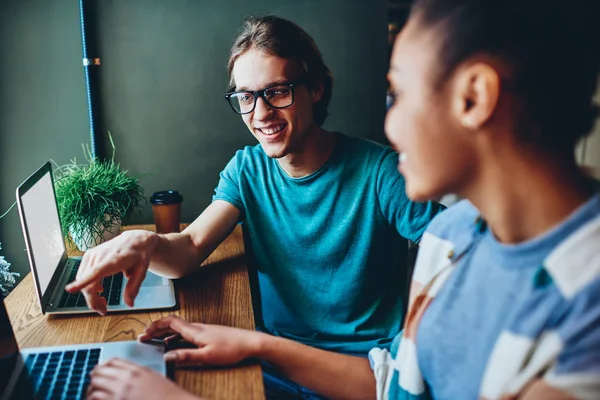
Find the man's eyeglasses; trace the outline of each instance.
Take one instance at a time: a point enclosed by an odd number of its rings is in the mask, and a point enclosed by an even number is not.
[[[293,104],[294,100],[294,91],[295,87],[301,84],[300,80],[295,82],[281,83],[272,85],[264,89],[257,91],[247,91],[229,92],[224,95],[233,110],[233,111],[239,114],[247,114],[254,111],[258,97],[262,97],[265,102],[269,107],[277,109],[287,108]]]

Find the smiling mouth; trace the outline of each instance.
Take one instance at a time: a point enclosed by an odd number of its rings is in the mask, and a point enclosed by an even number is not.
[[[272,125],[268,127],[259,128],[255,128],[263,134],[268,136],[270,135],[274,135],[282,131],[287,125],[288,124],[283,124],[279,125]]]

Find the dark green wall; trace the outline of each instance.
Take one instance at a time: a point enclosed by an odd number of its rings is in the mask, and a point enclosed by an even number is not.
[[[81,49],[78,18],[79,13],[76,1],[0,0],[0,215],[15,201],[15,188],[30,174],[50,158],[59,163],[64,163],[75,157],[82,156],[81,143],[87,141],[88,122],[84,78],[81,60]],[[4,254],[14,269],[24,275],[29,270],[16,207],[4,219],[0,219],[0,239]]]
[[[250,1],[194,0],[98,0],[95,20],[99,37],[99,56],[102,60],[100,93],[102,97],[103,126],[111,132],[117,148],[116,159],[133,174],[147,174],[142,181],[147,195],[162,189],[178,189],[185,196],[182,220],[191,221],[208,205],[220,171],[238,148],[256,143],[239,118],[232,113],[222,96],[227,86],[226,65],[229,47],[245,15],[275,14],[295,21],[314,37],[335,77],[334,92],[326,128],[381,141],[385,108],[385,75],[387,67],[387,13],[385,0],[272,0]],[[77,1],[61,0],[0,0],[0,211],[13,204],[15,187],[48,158],[63,163],[74,157],[82,158],[81,144],[89,142],[86,98],[83,74]],[[0,224],[0,239],[6,256],[17,271],[26,272],[28,268],[17,214],[14,209]],[[149,223],[153,220],[149,204],[132,222]]]

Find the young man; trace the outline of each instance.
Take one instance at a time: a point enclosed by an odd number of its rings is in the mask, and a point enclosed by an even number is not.
[[[407,178],[407,191],[412,199],[423,200],[454,192],[468,199],[435,218],[424,236],[414,276],[410,308],[403,334],[398,336],[390,349],[372,349],[369,360],[312,348],[282,338],[231,328],[188,323],[172,316],[151,324],[142,339],[175,332],[200,347],[168,354],[168,359],[211,364],[229,364],[254,356],[276,365],[286,376],[328,397],[347,400],[372,398],[389,399],[600,399],[600,218],[600,196],[595,185],[576,164],[573,151],[578,140],[589,132],[598,113],[592,102],[600,69],[600,45],[597,30],[598,3],[594,0],[575,0],[567,7],[545,0],[417,0],[410,20],[396,41],[390,72],[396,100],[385,121],[388,138],[401,153],[399,168]],[[126,369],[112,364],[97,368],[91,386],[104,388],[100,378]],[[156,381],[156,387],[166,388],[166,381]],[[136,369],[145,378],[153,373]]]
[[[387,347],[401,329],[405,307],[407,239],[418,242],[428,223],[443,208],[434,202],[414,203],[404,195],[404,179],[396,172],[397,154],[385,146],[322,129],[332,91],[333,80],[314,41],[300,28],[287,20],[271,17],[249,19],[233,44],[228,67],[233,89],[225,95],[230,106],[241,118],[260,144],[238,151],[222,173],[212,204],[182,233],[159,235],[144,231],[127,232],[85,254],[76,281],[67,290],[82,290],[90,307],[104,314],[106,301],[96,293],[101,277],[123,270],[130,279],[124,296],[131,305],[147,269],[167,277],[179,278],[196,271],[200,264],[232,230],[239,220],[245,224],[257,265],[264,332],[323,349],[365,356],[372,347]],[[306,395],[303,388],[285,379],[265,364],[267,390],[287,398]]]

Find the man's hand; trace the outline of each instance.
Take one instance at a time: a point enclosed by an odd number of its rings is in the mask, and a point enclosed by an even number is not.
[[[175,343],[179,340],[184,340],[187,344],[191,344],[194,348],[179,349],[170,351],[165,354],[165,360],[176,362],[180,364],[213,365],[229,365],[237,363],[248,358],[256,357],[259,350],[263,333],[224,326],[195,323],[189,323],[176,316],[169,317],[153,322],[139,338],[142,342],[155,338],[166,338],[167,345]]]
[[[168,347],[174,342],[183,341],[187,348],[169,351],[165,355],[165,360],[182,364],[219,365],[231,365],[249,358],[256,358],[267,362],[275,367],[287,378],[319,393],[328,398],[349,400],[356,399],[362,400],[376,397],[375,377],[366,357],[352,356],[318,349],[287,339],[259,332],[222,326],[197,323],[189,323],[175,316],[170,316],[151,324],[139,338],[143,341],[164,337]],[[343,384],[332,384],[332,382],[343,382]]]
[[[113,359],[95,367],[91,373],[91,381],[87,391],[87,400],[158,400],[171,399],[186,400],[197,399],[171,381],[152,370],[121,359]]]
[[[75,280],[64,288],[69,292],[81,291],[85,298],[89,308],[101,314],[106,314],[106,299],[102,298],[98,293],[102,291],[102,278],[122,272],[128,280],[124,294],[125,303],[132,306],[147,272],[151,255],[158,241],[158,236],[152,232],[141,230],[124,232],[115,238],[87,251],[84,255]]]

